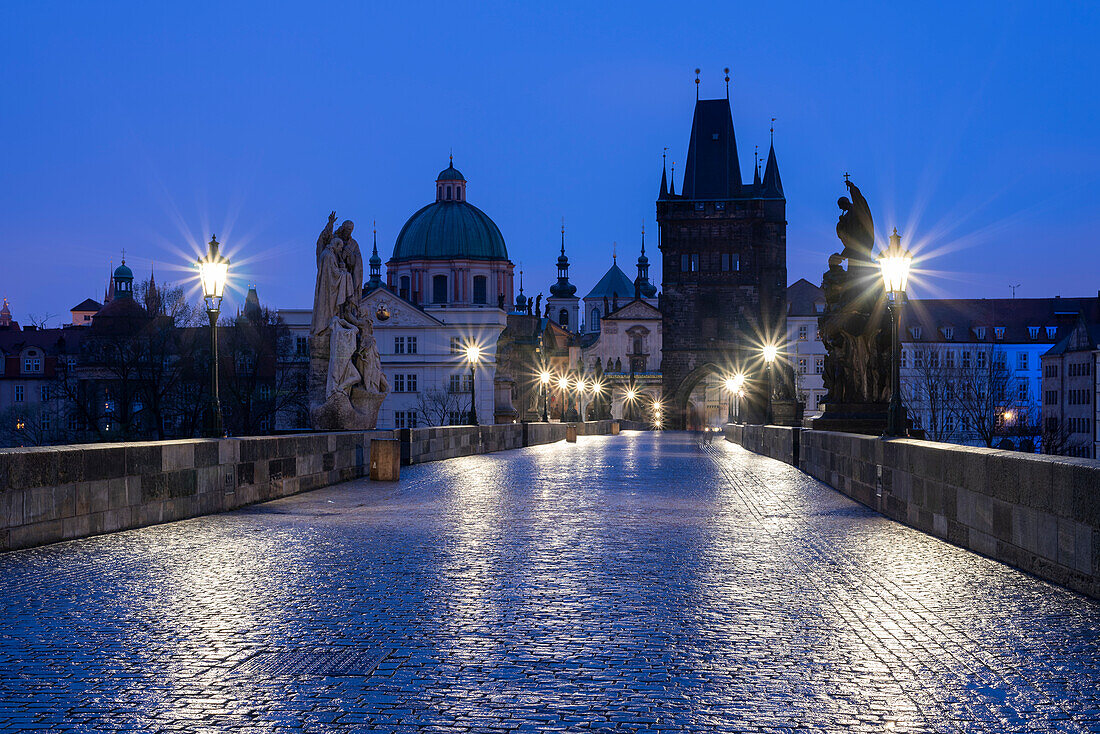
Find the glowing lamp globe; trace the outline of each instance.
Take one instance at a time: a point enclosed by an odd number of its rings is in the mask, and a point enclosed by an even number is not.
[[[770,344],[763,347],[763,356],[766,362],[770,364],[775,361],[778,351],[777,346]]]
[[[218,309],[223,296],[228,274],[229,260],[221,256],[219,250],[220,245],[212,234],[207,257],[197,262],[204,299],[208,300],[208,308]]]
[[[880,253],[878,260],[886,292],[895,297],[905,293],[912,259],[911,251],[902,248],[900,236],[895,227],[893,233],[890,237],[890,245]]]

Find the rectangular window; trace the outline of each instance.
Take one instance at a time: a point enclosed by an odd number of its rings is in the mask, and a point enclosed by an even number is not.
[[[908,354],[907,350],[902,349],[900,352],[900,368],[904,369],[908,369]]]
[[[928,363],[929,367],[934,368],[939,368],[939,352],[932,350],[928,354]]]
[[[46,431],[50,431],[50,415],[47,413],[42,413],[40,416],[39,423],[41,430]]]
[[[952,370],[955,366],[955,350],[947,350],[944,355],[945,368],[946,367]]]
[[[296,339],[296,356],[301,357],[309,357],[309,352],[308,337],[302,336],[298,336]]]
[[[971,364],[971,352],[967,350],[963,350],[961,357],[961,365],[963,369],[968,369]]]
[[[452,374],[449,378],[449,392],[454,393],[458,393],[462,392],[462,383],[463,375]]]
[[[50,391],[48,385],[42,385],[40,388],[40,398],[42,402],[48,402],[50,398]]]
[[[394,336],[394,354],[405,354],[405,337],[401,336]]]
[[[923,367],[923,356],[920,350],[915,350],[913,354],[913,368],[919,369]]]
[[[798,327],[798,341],[806,341],[808,337],[808,327],[804,325]]]
[[[410,411],[395,411],[394,416],[394,424],[395,428],[417,428],[416,416],[414,412]]]
[[[14,402],[24,402],[24,386],[20,385],[16,385],[14,388]]]
[[[414,374],[406,374],[406,392],[418,392],[417,379],[417,374],[413,373]]]
[[[260,399],[265,401],[270,399],[272,395],[272,387],[268,384],[262,384],[259,388],[259,395]]]
[[[986,353],[983,351],[978,351],[976,355],[976,365],[977,369],[985,369],[986,363]]]
[[[460,337],[450,337],[450,354],[462,354],[464,351],[461,341]]]
[[[1017,352],[1017,370],[1025,370],[1029,369],[1029,356],[1028,352]]]
[[[699,254],[682,254],[681,259],[681,272],[699,272]]]
[[[1007,354],[1002,351],[998,351],[994,353],[994,364],[995,368],[1000,369],[1005,369],[1007,364]]]
[[[1028,386],[1026,381],[1020,381],[1017,386],[1017,399],[1022,402],[1026,402],[1028,399]]]
[[[474,276],[473,281],[473,300],[475,304],[483,304],[487,303],[487,280],[486,276]]]
[[[739,270],[739,255],[731,253],[721,253],[721,270],[725,272],[733,272]]]
[[[393,388],[393,392],[405,392],[405,375],[399,373],[394,375]]]
[[[407,338],[407,354],[417,354],[417,337],[411,336]]]
[[[804,357],[798,357],[798,373],[803,375],[807,374],[807,359]]]
[[[42,371],[42,361],[40,356],[29,356],[24,358],[23,369],[23,373],[38,373]]]
[[[824,356],[819,356],[815,358],[815,374],[823,374],[824,368]]]
[[[80,420],[79,416],[75,415],[70,415],[68,419],[68,429],[72,431],[76,431],[80,429]]]

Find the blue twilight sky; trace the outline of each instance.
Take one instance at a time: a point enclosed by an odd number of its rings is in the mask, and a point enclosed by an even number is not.
[[[10,298],[16,318],[66,311],[85,297],[101,298],[110,260],[118,264],[121,248],[140,277],[155,263],[158,279],[179,280],[197,245],[214,231],[229,247],[239,283],[255,282],[266,305],[307,308],[312,303],[314,241],[331,208],[356,221],[358,239],[368,253],[373,219],[384,260],[406,218],[434,197],[433,181],[451,151],[469,182],[469,199],[496,220],[532,297],[551,284],[563,215],[574,283],[585,293],[611,263],[612,242],[619,242],[620,265],[632,276],[643,220],[659,282],[654,215],[663,146],[682,171],[695,95],[693,68],[702,67],[702,96],[723,96],[722,67],[732,67],[731,95],[743,175],[750,179],[754,144],[767,154],[769,118],[776,117],[775,143],[788,202],[788,278],[817,281],[837,243],[833,228],[847,170],[872,205],[880,239],[895,224],[925,256],[916,295],[1008,297],[1013,283],[1019,296],[1088,295],[1097,291],[1100,179],[1099,6],[1082,2],[820,3],[294,3],[264,2],[111,3],[7,2],[0,9],[0,237],[4,252],[0,295]]]

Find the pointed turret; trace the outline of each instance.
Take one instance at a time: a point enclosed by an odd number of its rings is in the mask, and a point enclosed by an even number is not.
[[[8,299],[4,297],[2,307],[0,307],[0,327],[10,327],[12,323],[11,311],[9,305]]]
[[[115,296],[114,271],[113,260],[110,265],[111,275],[109,276],[107,284],[105,288],[104,305],[114,300]]]
[[[765,170],[763,181],[763,196],[767,198],[785,198],[783,190],[776,156],[773,143],[770,148]]]
[[[243,313],[244,317],[252,321],[257,321],[262,318],[262,310],[258,296],[256,285],[253,284],[249,286],[243,308]]]
[[[557,282],[551,285],[549,289],[551,297],[563,298],[567,298],[575,296],[577,290],[576,286],[569,282],[569,261],[565,253],[564,234],[564,222],[561,229],[561,248],[559,257],[557,260]]]
[[[657,289],[649,282],[649,260],[645,253],[645,243],[644,238],[645,230],[643,224],[641,235],[641,250],[640,255],[637,261],[637,276],[635,282],[635,290],[641,298],[652,298],[656,295]]]
[[[369,279],[364,287],[364,294],[374,290],[382,285],[380,273],[381,259],[378,253],[377,244],[377,231],[375,226],[373,233],[373,248],[371,257],[369,259]]]
[[[729,101],[725,99],[696,101],[681,194],[684,199],[724,199],[738,197],[741,192],[741,178],[732,116]]]
[[[515,301],[515,307],[513,313],[518,314],[524,314],[527,310],[527,299],[524,294],[523,279],[523,272],[521,269],[520,274],[520,286],[518,294]]]
[[[675,196],[674,186],[675,184],[675,162],[672,163],[671,169],[671,173],[669,183],[668,195],[671,199],[671,197]]]
[[[762,182],[760,173],[759,160],[757,153],[754,150],[754,182],[753,180],[754,193],[758,192],[761,188]]]
[[[659,195],[658,200],[667,198],[668,194],[667,171],[667,167],[663,164],[662,172],[662,176]]]

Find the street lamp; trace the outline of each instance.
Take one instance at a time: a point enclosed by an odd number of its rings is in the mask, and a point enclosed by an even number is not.
[[[214,425],[213,434],[217,436],[225,436],[223,416],[220,402],[218,372],[218,344],[216,327],[228,274],[229,260],[221,256],[216,236],[212,235],[207,256],[197,262],[203,294],[211,332],[211,375]]]
[[[543,369],[539,377],[542,388],[543,398],[543,411],[542,418],[543,422],[549,422],[548,411],[548,386],[551,380],[551,373]]]
[[[745,377],[742,373],[737,373],[725,380],[725,386],[730,395],[731,406],[736,405],[736,418],[739,419],[739,398],[744,393],[742,389],[745,381]]]
[[[778,350],[776,346],[772,344],[768,344],[763,347],[763,356],[766,368],[768,389],[768,399],[765,423],[770,425],[774,419],[773,414],[774,382],[772,364],[777,359]]]
[[[912,256],[909,250],[902,248],[900,236],[895,227],[888,246],[880,253],[878,260],[888,299],[888,307],[891,319],[892,335],[892,392],[888,410],[886,436],[903,436],[906,432],[906,416],[900,393],[900,351],[899,322],[900,310],[905,294]]]
[[[469,415],[469,420],[471,425],[478,425],[476,409],[475,367],[480,360],[481,354],[481,350],[479,346],[475,344],[466,346],[465,357],[470,366],[471,380],[471,399]]]

